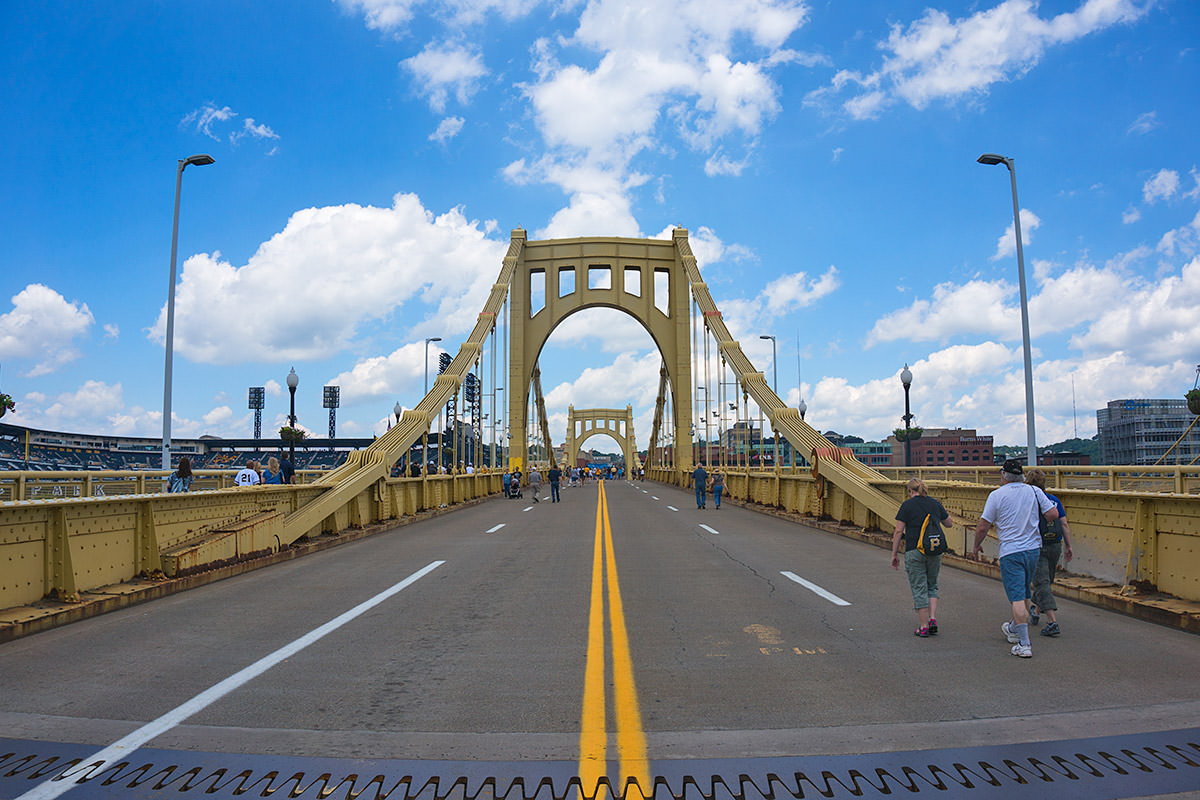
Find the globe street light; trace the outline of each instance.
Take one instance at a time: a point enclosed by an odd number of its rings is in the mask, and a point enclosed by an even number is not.
[[[399,402],[397,401],[394,406],[393,411],[396,419],[396,423],[398,426],[402,412],[402,408]]]
[[[1035,424],[1031,352],[1027,294],[1023,256],[1023,251],[1014,163],[1013,159],[997,154],[986,153],[977,158],[978,163],[989,165],[1003,164],[1009,169],[1012,194],[1020,295],[1025,377],[1027,436],[1027,464],[1034,467],[1037,463],[1035,437]]]
[[[430,342],[441,342],[441,337],[430,337],[424,339],[425,345],[424,388],[425,395],[428,396],[428,350]],[[423,437],[422,475],[426,474],[428,470],[428,420]],[[439,437],[439,460],[441,451],[440,444],[440,434]]]
[[[214,159],[206,154],[198,154],[185,159],[178,160],[173,222],[165,342],[164,396],[163,413],[162,469],[167,472],[170,468],[171,409],[172,399],[173,342],[178,227],[182,174],[188,165],[204,166],[214,163]]]
[[[295,403],[295,395],[299,380],[293,366],[286,378],[286,381],[290,395],[289,425],[294,431],[296,426]],[[289,437],[289,461],[295,466],[294,450],[295,448],[295,436],[294,433]]]
[[[905,414],[903,418],[905,426],[905,467],[911,466],[911,448],[910,425],[913,416],[910,412],[910,401],[909,392],[913,377],[911,371],[906,363],[900,375],[904,390],[905,396]]]

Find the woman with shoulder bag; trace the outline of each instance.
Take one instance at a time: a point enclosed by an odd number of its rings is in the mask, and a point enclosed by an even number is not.
[[[922,480],[914,478],[907,483],[908,497],[902,504],[897,514],[892,546],[891,567],[898,571],[900,562],[899,547],[902,536],[906,543],[904,563],[919,624],[913,635],[924,638],[938,633],[936,616],[939,597],[938,578],[945,545],[945,535],[941,534],[940,545],[933,552],[923,553],[917,548],[924,528],[928,532],[931,524],[941,531],[941,523],[949,519],[949,515],[940,502],[929,496],[926,484]]]

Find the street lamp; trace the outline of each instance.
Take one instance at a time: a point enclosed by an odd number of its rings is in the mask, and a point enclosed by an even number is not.
[[[290,395],[290,402],[289,425],[294,430],[296,425],[295,404],[295,395],[299,380],[293,366],[286,378],[286,381]],[[293,434],[289,439],[289,459],[294,467],[295,463],[294,453],[295,439]]]
[[[396,419],[396,423],[398,426],[402,412],[401,404],[397,401],[394,406],[393,411],[394,415]]]
[[[905,467],[911,466],[911,450],[910,423],[913,417],[910,411],[910,401],[909,392],[913,376],[906,362],[900,376],[903,385],[905,396],[905,414],[903,418],[905,426]]]
[[[173,222],[165,343],[162,461],[161,466],[164,471],[170,470],[170,452],[173,352],[173,339],[178,229],[182,175],[188,165],[204,166],[214,163],[214,159],[206,154],[198,154],[185,159],[178,160]]]
[[[1009,169],[1012,194],[1020,295],[1025,377],[1027,437],[1027,465],[1036,466],[1037,462],[1035,438],[1035,422],[1030,337],[1027,294],[1023,256],[1023,249],[1019,216],[1019,208],[1015,175],[1014,160],[1001,155],[986,153],[977,158],[978,163],[989,165],[1003,164]]]
[[[425,345],[424,388],[425,395],[428,396],[428,350],[430,342],[441,342],[441,337],[430,337],[424,339]],[[423,437],[422,476],[426,475],[428,468],[428,420]],[[440,434],[439,437],[439,460],[441,451],[440,444]]]

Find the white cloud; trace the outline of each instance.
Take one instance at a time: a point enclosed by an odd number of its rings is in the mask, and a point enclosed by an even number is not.
[[[822,63],[822,58],[781,49],[784,42],[807,21],[808,7],[794,0],[734,0],[720,4],[682,0],[644,5],[618,0],[592,0],[585,6],[573,38],[554,44],[543,38],[532,49],[537,80],[524,88],[540,132],[550,151],[535,164],[515,163],[503,174],[514,180],[547,182],[561,187],[572,198],[546,229],[580,235],[586,225],[615,221],[622,236],[637,230],[628,193],[648,180],[634,172],[632,162],[643,151],[664,148],[671,133],[706,157],[705,171],[710,175],[738,175],[745,169],[761,128],[779,112],[779,90],[769,71],[790,65]],[[557,59],[576,45],[600,55],[594,65],[560,64]],[[736,136],[738,153],[728,152]]]
[[[181,126],[187,126],[194,123],[197,131],[216,141],[221,141],[221,138],[212,132],[212,127],[214,123],[229,121],[237,115],[230,107],[226,106],[219,109],[212,103],[207,103],[200,108],[192,111],[185,115],[181,121]]]
[[[1122,302],[1107,305],[1087,331],[1071,338],[1071,345],[1089,354],[1105,355],[1120,351],[1148,363],[1162,363],[1178,360],[1195,361],[1194,331],[1200,330],[1200,257],[1196,257],[1184,266],[1177,275],[1162,276],[1155,280],[1139,280],[1125,288]]]
[[[459,104],[466,104],[478,89],[480,80],[489,74],[480,54],[460,45],[447,43],[439,44],[429,43],[422,52],[400,63],[413,75],[415,88],[419,95],[427,98],[431,108],[439,114],[444,111],[450,95],[453,94]]]
[[[219,364],[260,361],[297,361],[328,356],[347,348],[364,325],[396,314],[406,301],[416,298],[431,306],[443,333],[464,332],[472,326],[499,269],[507,245],[487,238],[478,221],[468,221],[458,208],[436,217],[422,206],[416,195],[398,194],[391,209],[348,205],[301,210],[293,215],[283,230],[262,244],[245,265],[238,267],[214,254],[198,254],[186,259],[177,292],[175,353],[198,362]],[[161,342],[165,325],[165,305],[148,337]]]
[[[996,253],[989,259],[995,261],[1014,256],[1016,252],[1016,240],[1014,223],[1010,223],[998,240]],[[1032,233],[1040,227],[1041,221],[1035,214],[1027,209],[1021,209],[1019,218],[1021,223],[1023,246],[1027,247],[1032,240]]]
[[[1068,43],[1113,25],[1133,22],[1146,13],[1146,7],[1129,0],[1085,0],[1076,10],[1048,18],[1039,17],[1035,0],[1007,0],[994,7],[954,20],[945,12],[929,8],[922,17],[906,26],[894,23],[885,42],[878,44],[885,55],[881,68],[867,75],[845,71],[836,76],[831,85],[810,95],[811,100],[819,102],[853,84],[858,92],[843,103],[843,108],[853,119],[876,117],[883,107],[900,100],[920,110],[934,101],[984,93],[993,83],[1019,78],[1033,68],[1050,47]]]
[[[82,356],[74,343],[76,339],[87,334],[94,323],[94,318],[86,303],[69,302],[59,293],[42,284],[30,284],[11,298],[12,310],[0,316],[0,361],[12,359],[30,360],[34,362],[25,377],[35,377],[51,373]]]
[[[506,19],[513,19],[528,13],[540,3],[536,0],[445,0],[441,2],[430,2],[426,0],[335,0],[348,12],[362,14],[369,29],[400,35],[420,10],[425,10],[449,26],[463,26],[479,23],[490,13],[494,12]]]
[[[1134,134],[1143,135],[1156,128],[1160,127],[1161,123],[1159,122],[1155,111],[1151,111],[1142,114],[1131,124],[1127,131],[1127,134]]]
[[[344,397],[355,402],[368,401],[405,395],[422,397],[424,393],[426,347],[422,341],[407,344],[388,355],[363,359],[357,362],[352,369],[333,377],[328,383],[340,386]],[[435,343],[431,343],[428,349],[431,364],[436,365],[438,357],[444,350]],[[431,369],[432,374],[436,376],[436,369]]]
[[[1141,219],[1141,211],[1135,207],[1130,206],[1122,215],[1122,224],[1133,224]]]
[[[428,137],[430,141],[434,141],[443,144],[456,136],[463,128],[465,121],[462,117],[457,117],[453,116],[442,119],[435,131]]]
[[[230,121],[239,115],[228,106],[219,108],[213,103],[209,102],[185,115],[180,122],[181,127],[194,126],[196,131],[216,141],[222,141],[222,137],[212,130],[217,126]],[[235,145],[244,138],[249,137],[262,141],[280,140],[279,135],[267,125],[256,123],[253,117],[246,117],[240,130],[233,130],[227,137],[230,144]],[[278,148],[272,148],[267,155],[273,155]]]
[[[1180,179],[1179,174],[1173,170],[1163,169],[1146,181],[1143,187],[1143,197],[1147,203],[1154,203],[1160,200],[1169,199],[1178,192]]]

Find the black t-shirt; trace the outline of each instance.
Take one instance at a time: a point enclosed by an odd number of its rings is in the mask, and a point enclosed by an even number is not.
[[[921,527],[927,515],[932,515],[933,519],[943,523],[950,518],[940,502],[932,497],[916,495],[903,502],[897,513],[896,520],[904,522],[906,526],[906,533],[905,537],[906,549],[915,549],[920,535]]]
[[[551,483],[558,483],[561,478],[561,469],[553,468],[548,471],[547,475],[548,479]]]

